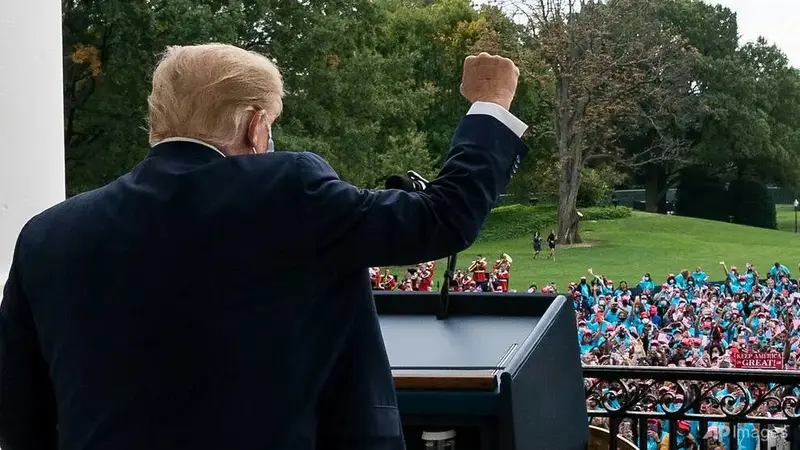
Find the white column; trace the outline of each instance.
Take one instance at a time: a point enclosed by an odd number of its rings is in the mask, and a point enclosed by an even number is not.
[[[23,225],[34,215],[64,199],[65,195],[65,181],[63,127],[61,0],[3,0],[0,9],[0,121],[0,286],[4,285],[10,265],[17,236]]]

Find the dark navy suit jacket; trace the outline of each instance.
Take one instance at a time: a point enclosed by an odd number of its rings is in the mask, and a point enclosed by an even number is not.
[[[340,180],[328,164],[316,154],[283,152],[226,158],[207,146],[186,142],[161,143],[128,174],[102,188],[69,199],[33,218],[20,233],[0,312],[0,446],[5,450],[185,450],[296,449],[398,450],[404,447],[392,379],[375,309],[366,267],[432,261],[470,246],[527,148],[509,128],[490,115],[468,115],[461,121],[441,173],[424,193],[360,189]]]

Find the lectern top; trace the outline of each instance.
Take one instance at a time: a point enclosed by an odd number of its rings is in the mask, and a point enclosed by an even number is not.
[[[390,315],[380,317],[381,326],[397,389],[493,390],[497,388],[497,377],[505,368],[519,347],[528,338],[539,320],[533,317],[455,316],[441,322],[433,317],[417,315]]]

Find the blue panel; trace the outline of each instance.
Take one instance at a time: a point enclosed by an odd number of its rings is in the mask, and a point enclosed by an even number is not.
[[[498,414],[499,396],[496,392],[441,391],[397,391],[398,404],[401,415],[430,415],[453,416],[494,416]]]

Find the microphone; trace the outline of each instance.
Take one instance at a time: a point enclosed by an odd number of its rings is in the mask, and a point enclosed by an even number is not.
[[[413,182],[418,191],[424,191],[429,186],[430,182],[424,178],[418,173],[410,169],[407,173],[407,177]]]
[[[385,189],[397,189],[409,192],[413,192],[417,191],[416,187],[411,179],[407,177],[398,175],[392,175],[387,178],[385,182]]]
[[[406,176],[393,175],[388,177],[385,182],[385,189],[398,189],[409,192],[424,191],[428,186],[431,183],[414,170],[409,170]],[[447,259],[447,263],[444,275],[444,282],[441,289],[439,307],[436,316],[437,320],[445,320],[449,317],[450,293],[450,285],[453,281],[457,262],[457,254],[452,254]]]
[[[416,172],[411,170],[407,172],[407,176],[393,175],[388,177],[385,182],[385,189],[398,189],[409,192],[425,191],[430,183],[430,182]]]

